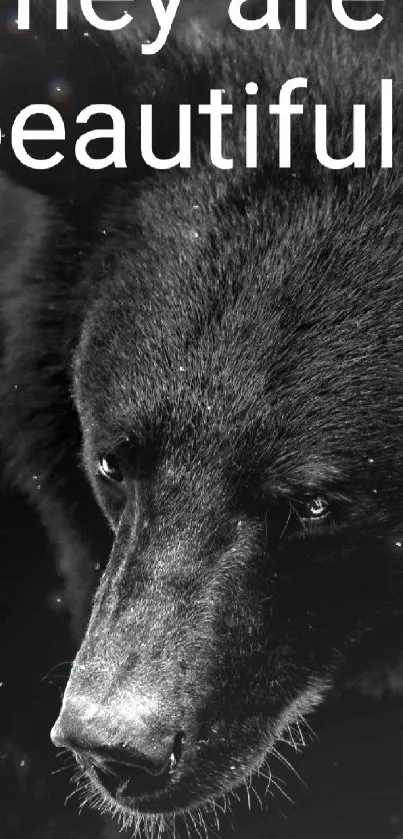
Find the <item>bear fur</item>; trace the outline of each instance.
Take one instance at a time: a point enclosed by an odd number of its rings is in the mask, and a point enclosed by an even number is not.
[[[83,637],[65,694],[61,719],[66,720],[83,698],[109,710],[87,718],[87,731],[107,748],[123,740],[135,752],[145,734],[129,710],[148,706],[152,741],[162,741],[169,732],[181,732],[182,747],[165,789],[152,796],[113,795],[83,759],[90,782],[112,809],[124,814],[177,812],[213,799],[238,785],[265,764],[278,739],[324,698],[352,644],[399,611],[401,588],[403,453],[403,196],[401,12],[393,2],[385,4],[383,32],[349,33],[337,24],[324,3],[311,4],[308,32],[293,32],[291,20],[278,32],[237,32],[231,26],[211,36],[180,27],[156,57],[140,57],[139,40],[95,32],[88,38],[77,15],[67,33],[56,33],[43,4],[36,6],[31,34],[18,34],[2,26],[2,73],[10,82],[0,94],[2,128],[0,205],[1,297],[1,437],[9,479],[35,503],[55,546],[77,637]],[[208,102],[210,88],[224,88],[235,118],[225,123],[225,153],[236,158],[232,172],[215,169],[208,160],[206,119],[194,119],[191,169],[160,172],[146,168],[138,149],[139,103],[154,103],[155,152],[167,157],[177,151],[178,104]],[[7,140],[11,121],[26,103],[52,101],[50,81],[60,78],[67,82],[71,95],[57,105],[68,127],[66,161],[48,174],[29,171],[16,163]],[[74,161],[75,116],[84,105],[99,101],[111,102],[127,115],[128,168],[98,173],[85,171]],[[352,103],[367,104],[367,163],[365,169],[327,170],[314,155],[312,108],[315,102],[327,104],[330,117],[329,151],[335,158],[351,153]],[[292,168],[278,168],[278,121],[268,114],[285,79],[307,75],[309,91],[297,93],[305,113],[292,119]],[[260,164],[255,171],[244,166],[244,89],[249,80],[259,83]],[[395,141],[393,169],[380,169],[380,78],[395,79]]]

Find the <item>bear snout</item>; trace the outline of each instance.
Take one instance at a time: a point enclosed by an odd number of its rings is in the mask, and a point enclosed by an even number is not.
[[[128,796],[132,800],[152,797],[164,791],[174,775],[178,774],[178,765],[183,761],[186,733],[178,728],[178,724],[173,717],[164,719],[154,711],[158,703],[156,697],[132,698],[129,708],[116,697],[116,701],[96,701],[87,693],[72,692],[64,705],[51,733],[51,739],[55,745],[72,751],[93,782],[105,792],[122,803]]]

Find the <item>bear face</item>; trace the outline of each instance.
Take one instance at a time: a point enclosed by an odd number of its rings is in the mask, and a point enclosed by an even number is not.
[[[401,354],[399,326],[390,322],[391,307],[398,305],[399,287],[388,279],[396,270],[396,253],[384,254],[385,232],[377,211],[355,222],[335,194],[320,207],[302,191],[293,211],[298,217],[298,249],[290,261],[288,249],[254,242],[249,227],[261,230],[267,215],[258,191],[248,222],[226,194],[219,206],[205,208],[195,172],[189,184],[172,185],[142,193],[134,209],[127,193],[130,237],[117,229],[90,270],[102,288],[87,315],[74,361],[75,400],[83,431],[83,459],[96,496],[115,534],[114,548],[96,596],[88,630],[72,670],[54,740],[77,751],[95,787],[124,809],[164,813],[192,806],[233,787],[262,765],[286,728],[316,706],[327,691],[347,642],[359,636],[383,587],[385,598],[390,584],[391,533],[400,524],[398,456],[381,433],[374,393],[391,394],[390,353]],[[366,255],[360,270],[354,257],[359,240]],[[170,224],[156,229],[156,206]],[[375,311],[372,296],[382,277],[382,291]],[[226,245],[219,253],[211,245],[213,236]],[[391,430],[400,419],[391,412],[388,420]],[[394,239],[392,215],[388,234]]]
[[[325,696],[342,657],[398,595],[401,514],[402,326],[401,293],[402,153],[397,149],[395,171],[378,173],[379,142],[375,130],[368,135],[368,164],[365,172],[327,173],[314,162],[309,107],[292,128],[292,171],[278,172],[278,131],[264,106],[276,99],[283,80],[313,66],[310,96],[327,103],[343,129],[328,142],[335,157],[349,152],[348,106],[364,100],[379,114],[379,65],[372,62],[372,38],[359,58],[361,73],[350,73],[358,60],[353,38],[335,37],[327,18],[302,37],[229,37],[195,58],[183,48],[164,52],[138,89],[137,70],[116,42],[91,41],[91,88],[79,87],[79,107],[90,101],[105,75],[104,53],[116,64],[116,78],[107,67],[108,97],[118,106],[134,106],[156,95],[166,108],[157,147],[175,146],[177,129],[164,133],[167,116],[176,118],[178,101],[205,101],[208,89],[223,86],[236,105],[245,105],[244,83],[256,78],[263,93],[260,132],[268,141],[258,171],[214,172],[206,163],[206,128],[195,122],[195,153],[190,172],[146,173],[135,159],[125,177],[111,175],[102,189],[76,170],[69,193],[69,173],[39,187],[52,198],[34,203],[41,218],[35,254],[18,276],[3,387],[7,397],[2,436],[22,487],[39,473],[42,491],[34,497],[58,544],[73,529],[72,547],[62,562],[66,577],[92,537],[88,502],[79,504],[79,449],[93,493],[110,526],[114,543],[93,603],[90,620],[70,676],[52,739],[73,750],[99,800],[122,814],[178,812],[219,796],[265,765],[280,738]],[[58,52],[49,33],[40,43],[42,63],[37,99]],[[242,107],[224,136],[228,153],[236,152],[244,133]],[[400,71],[392,50],[397,38],[390,27],[383,43],[385,74]],[[74,60],[68,51],[62,68],[74,87],[83,43],[74,41]],[[36,350],[26,354],[26,325]],[[334,40],[330,56],[325,35]]]

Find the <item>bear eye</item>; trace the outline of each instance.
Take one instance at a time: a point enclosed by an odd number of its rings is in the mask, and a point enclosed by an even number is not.
[[[329,504],[325,498],[320,496],[309,499],[306,503],[306,512],[303,518],[307,520],[313,521],[322,520],[328,516],[330,511]]]
[[[98,461],[98,470],[102,477],[111,483],[120,484],[124,482],[124,476],[122,470],[116,457],[112,455],[102,455]]]

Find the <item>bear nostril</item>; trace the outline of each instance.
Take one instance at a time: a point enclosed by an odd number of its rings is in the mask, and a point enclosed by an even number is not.
[[[183,732],[178,732],[175,736],[172,751],[170,757],[170,768],[173,769],[179,762],[181,758],[183,751],[183,744],[186,738],[186,734]]]

